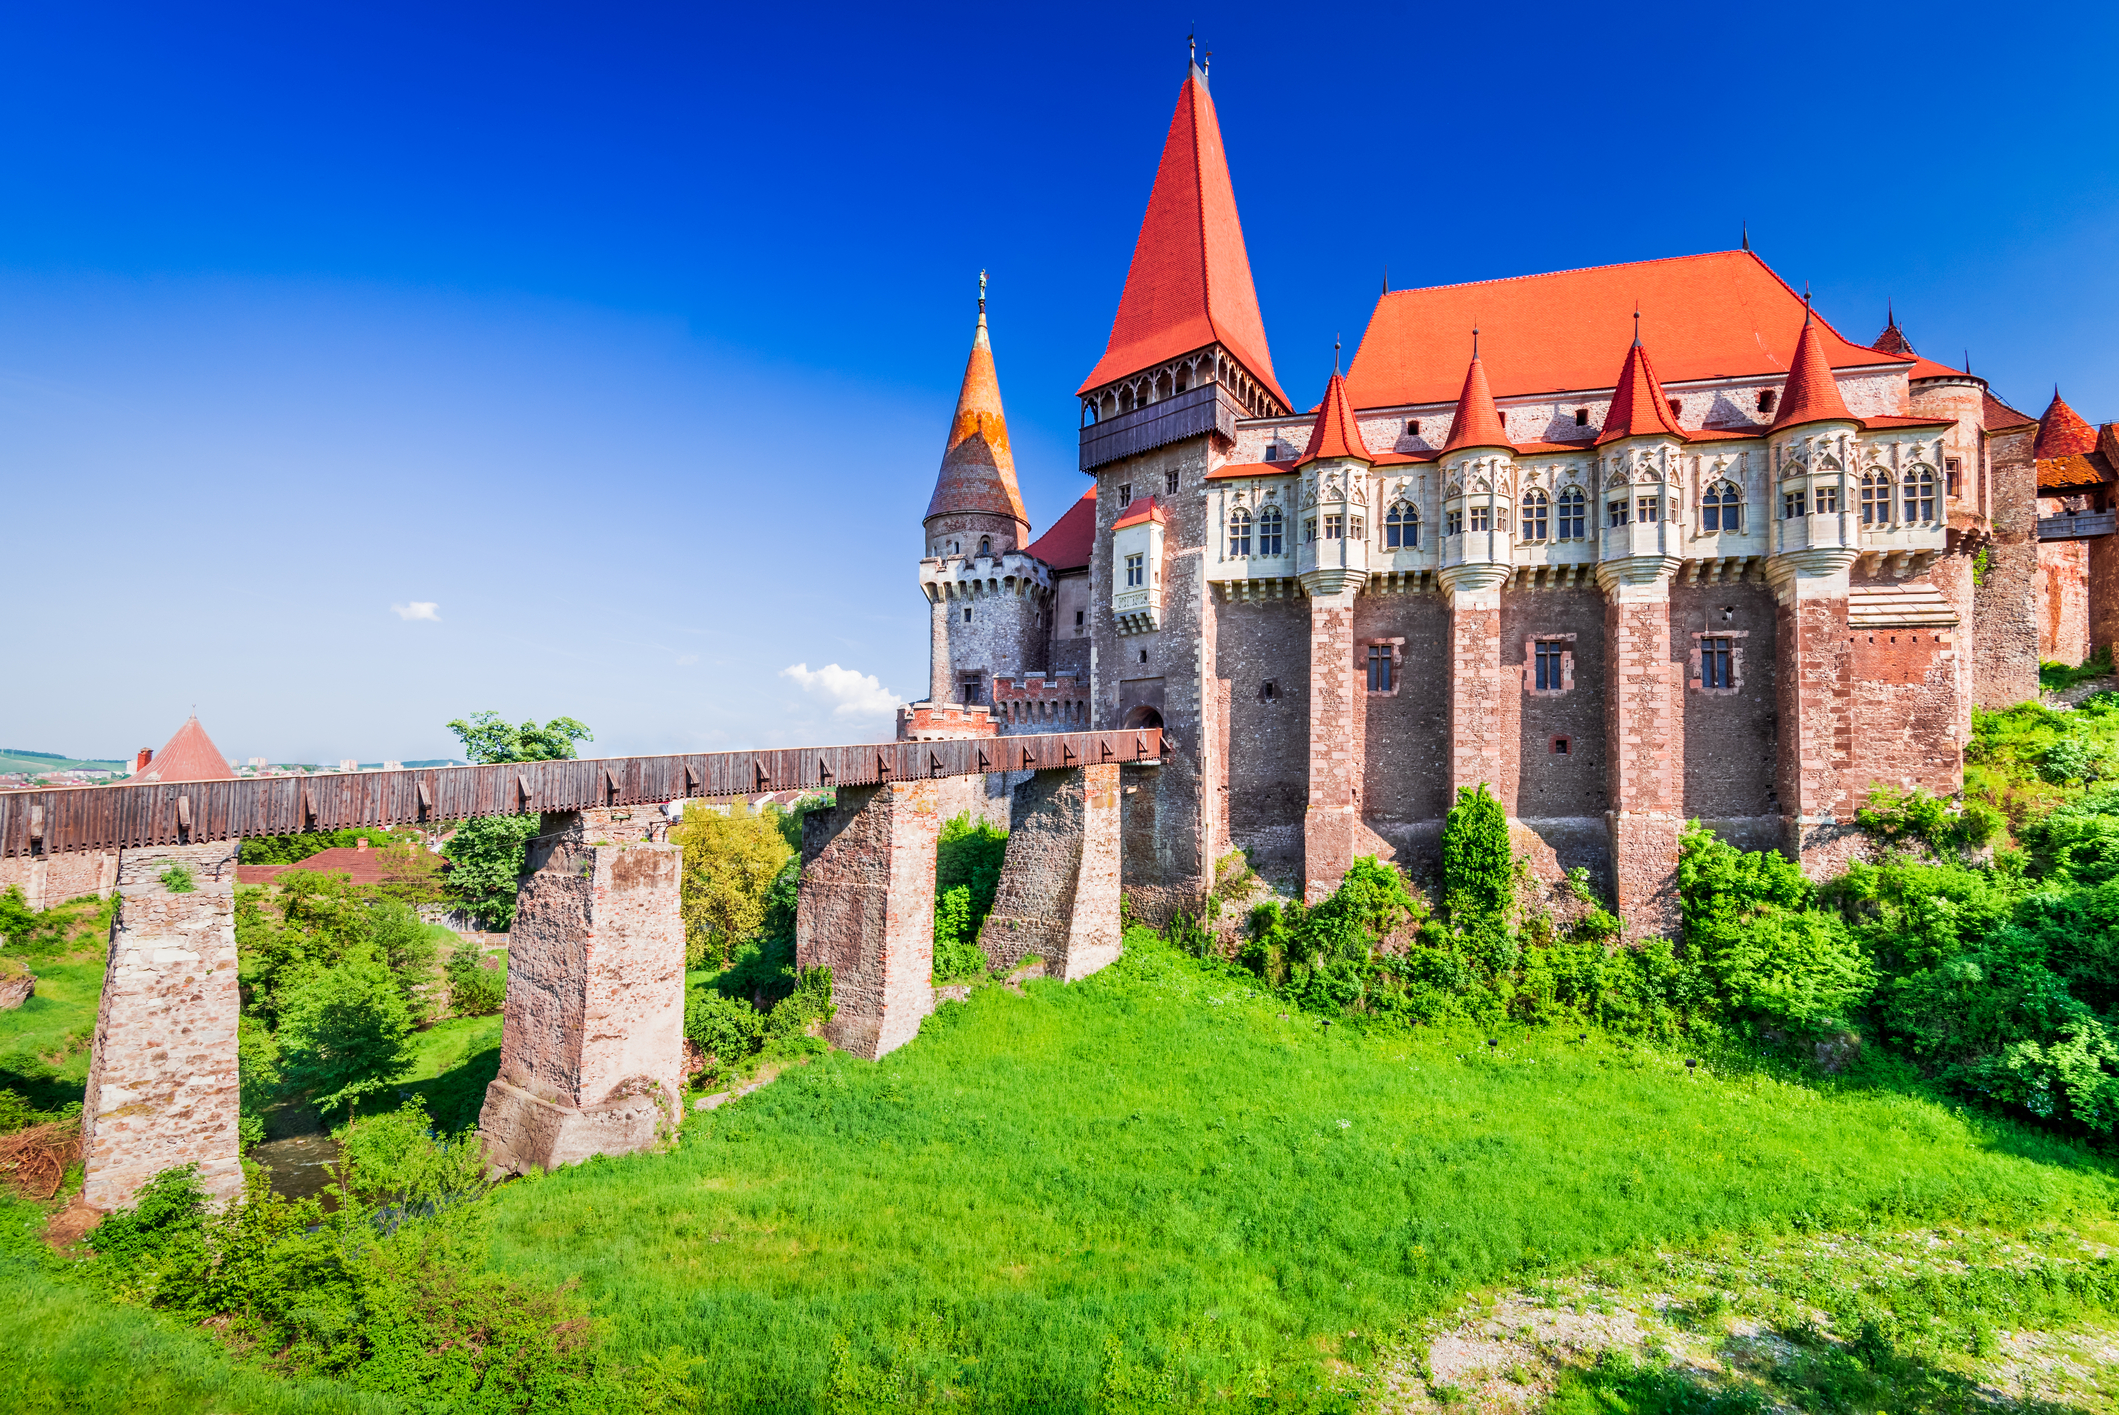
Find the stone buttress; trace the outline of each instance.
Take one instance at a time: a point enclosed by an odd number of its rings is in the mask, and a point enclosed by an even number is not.
[[[1046,976],[1073,982],[1115,961],[1121,951],[1120,887],[1120,766],[1115,764],[1036,772],[1014,790],[1013,821],[994,902],[978,940],[992,967],[1005,972],[1033,954],[1044,961]]]
[[[937,847],[941,821],[934,781],[839,787],[835,807],[805,817],[802,874],[797,911],[797,967],[831,966],[834,1013],[825,1030],[831,1045],[872,1061],[911,1040],[935,1005],[932,981],[933,923]]]

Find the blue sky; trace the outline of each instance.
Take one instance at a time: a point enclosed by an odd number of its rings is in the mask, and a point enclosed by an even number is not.
[[[1277,369],[1298,402],[1321,392],[1335,332],[1356,343],[1388,263],[1394,285],[1443,283],[1731,247],[1748,219],[1756,248],[1856,338],[1874,334],[1888,297],[1924,354],[1971,360],[2003,396],[2036,413],[2056,380],[2085,417],[2119,418],[2119,145],[2091,63],[2070,79],[2052,59],[2113,52],[2113,6],[1882,6],[1218,9],[1148,5],[1117,8],[423,7],[8,7],[0,32],[0,467],[14,685],[0,708],[0,746],[107,756],[162,742],[192,705],[230,755],[311,760],[449,755],[446,719],[477,709],[588,720],[604,753],[887,737],[887,704],[924,684],[927,633],[914,570],[922,514],[969,337],[976,271],[991,270],[994,337],[1024,491],[1039,530],[1079,494],[1071,392],[1101,351],[1198,17]]]

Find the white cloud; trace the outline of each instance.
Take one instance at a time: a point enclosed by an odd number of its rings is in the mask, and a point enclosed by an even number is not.
[[[392,604],[391,609],[400,619],[405,621],[424,620],[439,622],[438,602],[414,602],[402,604]]]
[[[834,663],[813,671],[804,662],[781,670],[781,676],[791,678],[808,693],[832,702],[834,717],[867,717],[894,714],[899,702],[897,695],[883,687],[875,676],[844,668]]]

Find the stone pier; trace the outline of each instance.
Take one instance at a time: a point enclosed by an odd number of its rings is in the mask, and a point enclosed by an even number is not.
[[[1683,665],[1671,658],[1670,587],[1680,562],[1672,557],[1647,555],[1604,561],[1597,568],[1605,594],[1606,748],[1612,874],[1617,908],[1632,933],[1674,936],[1680,919],[1675,888],[1678,839],[1684,820],[1681,800]]]
[[[911,1040],[935,1005],[932,981],[933,923],[937,845],[941,821],[935,781],[839,787],[835,808],[810,814],[805,821],[802,879],[797,910],[797,966],[831,966],[835,1012],[825,1034],[833,1046],[868,1059],[876,1059]]]
[[[208,1193],[225,1200],[241,1194],[237,1033],[240,1004],[232,911],[238,841],[123,851],[116,872],[122,903],[112,931],[83,1111],[84,1202],[106,1211],[131,1204],[142,1185],[160,1171],[195,1163]],[[176,870],[188,872],[190,889],[172,890],[184,882]]]
[[[1114,962],[1121,952],[1120,891],[1120,766],[1116,764],[1037,772],[1014,789],[1013,820],[994,903],[980,933],[979,943],[992,967],[1006,971],[1032,954],[1044,961],[1046,976],[1074,982]]]
[[[479,1124],[497,1168],[518,1173],[649,1148],[678,1121],[683,1076],[684,932],[680,909],[680,848],[650,841],[658,822],[651,808],[547,814],[529,850],[510,938],[501,1068],[487,1093]]]

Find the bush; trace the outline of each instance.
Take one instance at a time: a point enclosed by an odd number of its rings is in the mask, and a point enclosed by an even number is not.
[[[1687,959],[1702,971],[1706,996],[1699,999],[1710,1013],[1718,1011],[1744,1023],[1817,1032],[1842,1029],[1874,988],[1874,969],[1837,916],[1812,909],[1816,893],[1796,863],[1775,851],[1741,852],[1693,823],[1680,836],[1679,888]]]
[[[349,1108],[411,1070],[416,1054],[411,1039],[413,1024],[403,996],[388,968],[370,953],[355,953],[294,988],[283,1004],[278,1035],[285,1084],[310,1094],[319,1109]]]
[[[483,950],[466,940],[453,949],[445,967],[452,1014],[459,1017],[492,1015],[501,1011],[505,1001],[506,973],[503,968],[488,966],[490,960]]]
[[[2001,831],[2005,820],[1999,811],[1982,802],[1932,796],[1920,787],[1906,792],[1880,784],[1872,789],[1868,804],[1856,810],[1856,825],[1891,847],[1918,843],[1940,857],[1955,857],[1986,846]]]
[[[780,813],[771,807],[758,814],[737,814],[740,804],[727,815],[693,806],[669,836],[683,851],[682,910],[686,928],[687,965],[728,967],[740,945],[752,939],[765,924],[771,891],[794,854],[782,831]]]
[[[967,811],[944,823],[938,839],[933,964],[933,977],[937,982],[985,974],[989,962],[977,942],[996,895],[1008,834],[983,820],[973,823]]]

